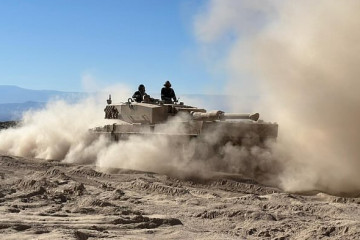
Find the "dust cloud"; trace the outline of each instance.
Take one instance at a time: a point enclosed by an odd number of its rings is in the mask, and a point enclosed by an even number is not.
[[[360,128],[358,121],[360,114],[359,76],[360,48],[360,2],[351,0],[339,1],[334,0],[306,1],[226,1],[212,0],[209,4],[206,12],[197,17],[196,32],[201,44],[214,45],[231,35],[230,49],[224,60],[232,80],[227,81],[228,92],[232,94],[248,86],[257,88],[262,98],[257,109],[265,118],[279,122],[279,138],[271,153],[273,161],[283,168],[279,174],[280,186],[287,191],[304,191],[317,190],[340,194],[360,192],[360,147]],[[234,109],[240,108],[238,103],[233,105]]]
[[[26,157],[63,160],[68,162],[87,163],[94,163],[96,159],[98,149],[106,145],[106,140],[102,138],[98,139],[89,134],[89,128],[102,124],[104,124],[104,119],[103,109],[110,90],[118,96],[128,96],[128,90],[123,86],[112,86],[112,87],[96,94],[91,97],[83,99],[76,103],[70,103],[65,99],[54,99],[48,102],[44,109],[35,111],[29,111],[24,114],[20,123],[20,126],[0,132],[0,151],[9,154]]]
[[[196,138],[189,141],[188,137],[175,137],[181,133],[187,132],[187,125],[181,124],[190,119],[188,115],[178,115],[169,121],[160,131],[170,136],[132,136],[125,141],[114,142],[104,136],[98,136],[91,133],[88,129],[114,123],[104,119],[104,108],[108,93],[112,93],[113,103],[118,103],[122,100],[127,99],[132,94],[123,86],[119,86],[117,91],[115,86],[102,90],[100,94],[88,98],[73,104],[68,103],[64,100],[59,99],[50,101],[44,109],[25,113],[19,127],[6,130],[0,132],[0,152],[13,155],[34,158],[52,159],[61,160],[68,163],[85,164],[94,164],[105,171],[115,168],[122,168],[160,173],[179,178],[204,179],[210,178],[218,171],[233,173],[253,173],[260,169],[251,159],[258,156],[260,149],[250,151],[244,147],[238,147],[228,143],[224,146],[217,146],[219,141],[224,134],[220,128],[212,131],[200,139]]]
[[[252,177],[262,181],[275,185],[277,179],[270,179],[268,171],[270,164],[274,165],[271,154],[269,149],[257,147],[249,148],[238,146],[228,143],[223,146],[218,144],[221,138],[224,134],[220,128],[210,133],[202,135],[202,138],[194,138],[190,140],[186,137],[177,137],[178,133],[185,132],[181,123],[184,119],[180,117],[173,120],[165,126],[162,132],[170,134],[167,137],[154,135],[148,136],[132,136],[125,141],[121,141],[112,143],[105,148],[100,149],[97,158],[97,166],[103,169],[120,168],[154,172],[182,179],[201,180],[210,179],[220,172],[228,173],[241,174],[247,177]],[[177,133],[172,136],[171,133]]]

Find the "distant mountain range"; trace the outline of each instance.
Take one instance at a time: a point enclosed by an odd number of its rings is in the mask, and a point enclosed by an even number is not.
[[[69,92],[65,92],[50,90],[34,90],[22,88],[17,86],[9,85],[0,85],[0,121],[19,120],[21,117],[23,112],[33,109],[34,110],[43,108],[49,100],[57,97],[66,99],[69,101],[75,101],[80,99],[88,95],[87,93]]]
[[[51,99],[55,97],[65,98],[72,100],[76,100],[87,95],[86,93],[72,92],[66,92],[50,90],[32,90],[10,85],[0,85],[0,104],[14,103],[37,102],[47,102]]]
[[[4,121],[19,120],[21,119],[22,113],[32,109],[35,110],[43,108],[46,104],[46,103],[41,102],[37,102],[27,101],[29,102],[19,103],[4,103],[0,104],[0,121]]]

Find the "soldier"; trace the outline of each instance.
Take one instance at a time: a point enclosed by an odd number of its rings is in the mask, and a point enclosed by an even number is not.
[[[168,81],[166,81],[163,88],[161,90],[161,99],[167,103],[172,103],[172,101],[177,102],[177,99],[174,91],[171,87],[171,83]]]
[[[135,92],[132,97],[136,102],[140,102],[143,101],[144,96],[146,96],[147,95],[145,91],[145,86],[142,84],[140,84],[138,88],[138,91]]]

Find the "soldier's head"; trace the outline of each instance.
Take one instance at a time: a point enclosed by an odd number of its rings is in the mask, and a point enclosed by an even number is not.
[[[171,83],[168,81],[166,81],[164,85],[166,88],[170,88],[171,87]]]
[[[146,92],[145,91],[145,86],[142,84],[140,84],[138,88],[138,90],[142,93]]]

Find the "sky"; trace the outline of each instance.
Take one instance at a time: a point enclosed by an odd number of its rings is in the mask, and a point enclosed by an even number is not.
[[[208,6],[208,1],[202,0],[85,0],[32,0],[1,0],[0,5],[0,85],[14,85],[25,88],[41,90],[45,89],[76,92],[87,91],[92,91],[115,84],[124,84],[136,90],[138,84],[145,84],[148,92],[158,92],[166,80],[170,80],[176,92],[185,94],[202,93],[219,94],[223,93],[223,82],[226,76],[224,69],[210,66],[203,54],[201,47],[196,39],[194,27],[196,18]],[[217,57],[216,50],[213,59]]]

